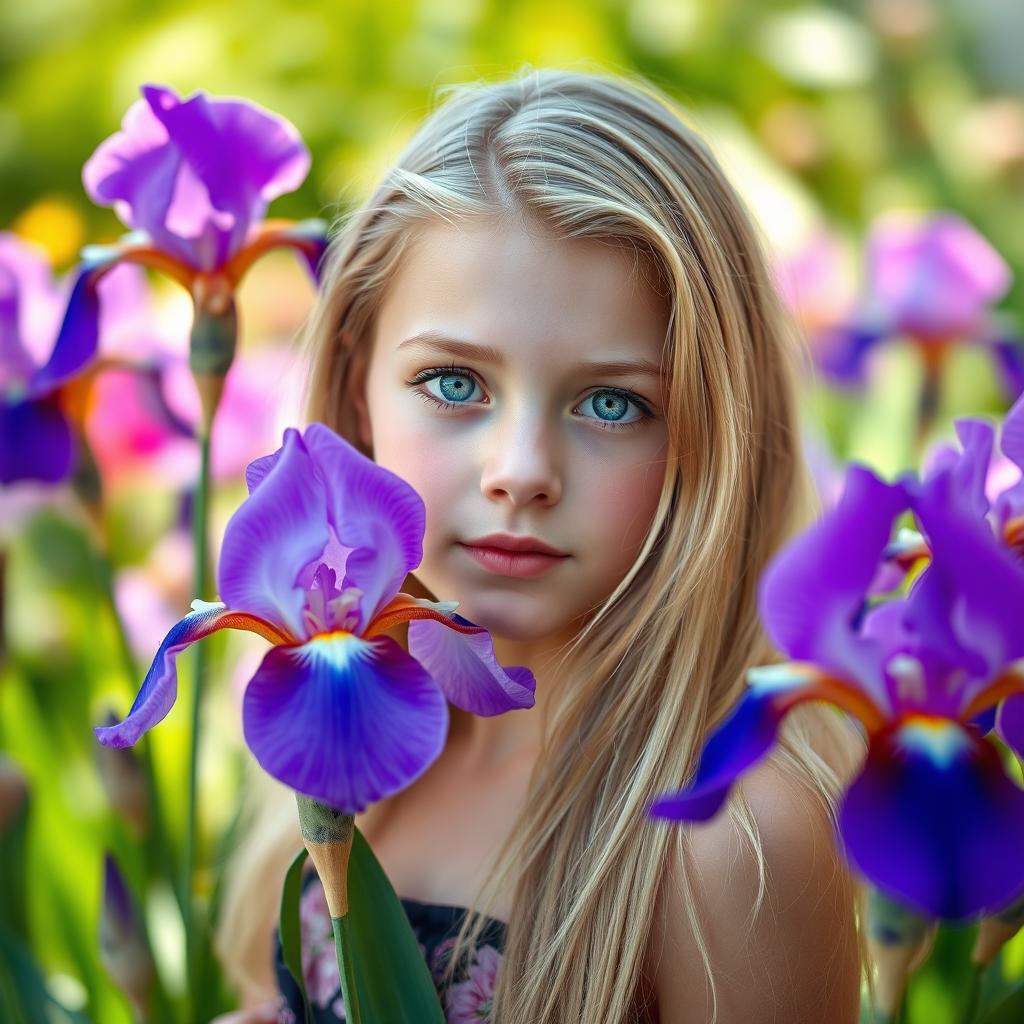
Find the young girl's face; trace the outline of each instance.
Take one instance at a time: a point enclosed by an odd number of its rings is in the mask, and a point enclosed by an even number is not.
[[[424,499],[427,514],[423,561],[414,576],[440,600],[459,600],[459,613],[507,640],[530,642],[570,636],[624,576],[640,548],[655,512],[664,473],[667,442],[660,364],[668,323],[668,307],[645,281],[631,253],[593,240],[559,240],[531,229],[494,220],[461,227],[438,224],[425,228],[390,284],[378,318],[364,381],[357,377],[355,399],[363,442],[372,448],[375,461],[408,481]],[[565,554],[536,576],[506,575],[501,566],[481,564],[465,544],[496,532],[537,539]],[[597,362],[638,364],[627,368],[587,366]]]

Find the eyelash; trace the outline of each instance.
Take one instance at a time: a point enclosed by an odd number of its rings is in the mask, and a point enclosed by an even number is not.
[[[466,404],[445,401],[417,386],[427,381],[446,375],[455,375],[468,377],[480,383],[475,373],[465,368],[451,365],[425,369],[416,374],[411,380],[405,382],[407,386],[413,389],[416,395],[436,407],[450,409]],[[632,392],[625,389],[613,387],[596,388],[581,401],[601,392],[610,392],[625,398],[636,405],[642,415],[634,420],[624,423],[588,418],[602,429],[624,431],[641,427],[653,416],[645,401]]]

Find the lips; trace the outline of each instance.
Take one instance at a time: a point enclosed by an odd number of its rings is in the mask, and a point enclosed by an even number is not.
[[[536,538],[528,536],[516,536],[508,534],[497,533],[462,542],[465,546],[518,554],[538,554],[558,558],[567,557],[566,553]]]
[[[539,576],[552,570],[564,562],[568,556],[547,554],[534,551],[513,551],[502,548],[464,544],[460,545],[476,563],[487,571],[500,576],[525,578]]]

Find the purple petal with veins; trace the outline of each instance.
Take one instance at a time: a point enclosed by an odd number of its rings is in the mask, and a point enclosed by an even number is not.
[[[327,493],[329,520],[340,544],[351,550],[344,564],[344,587],[353,586],[364,592],[361,607],[361,629],[365,629],[382,608],[398,593],[408,574],[422,560],[422,540],[425,528],[425,508],[419,495],[404,480],[368,459],[322,424],[314,423],[307,428],[304,439]]]
[[[461,633],[436,620],[423,618],[410,621],[408,628],[408,650],[431,674],[449,701],[461,709],[483,716],[493,716],[513,709],[533,707],[535,699],[535,681],[531,672],[524,667],[515,666],[504,668],[495,659],[492,640],[486,629],[472,634]],[[467,626],[468,620],[453,613],[452,620]]]
[[[447,735],[448,711],[444,697],[426,671],[391,638],[382,636],[368,640],[337,633],[296,647],[275,647],[269,652],[246,691],[243,706],[245,740],[267,772],[292,788],[342,811],[354,813],[410,784],[438,757]]]
[[[97,203],[112,206],[128,227],[144,231],[158,248],[200,271],[217,269],[244,244],[252,226],[264,216],[269,201],[300,186],[309,170],[309,154],[292,124],[257,105],[235,98],[211,98],[201,91],[183,100],[167,87],[143,86],[143,99],[131,105],[120,130],[102,143],[84,166],[83,179],[88,194]]]
[[[302,438],[295,429],[285,431],[285,439],[280,458],[260,485],[233,515],[226,528],[219,566],[219,587],[221,598],[232,608],[259,616],[279,626],[297,639],[305,639],[304,614],[306,591],[299,583],[300,572],[314,559],[320,556],[328,542],[326,497]]]

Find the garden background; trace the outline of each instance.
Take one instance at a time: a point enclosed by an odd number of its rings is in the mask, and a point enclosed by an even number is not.
[[[40,245],[59,274],[73,267],[83,244],[113,241],[123,230],[111,211],[91,204],[82,187],[81,167],[147,83],[253,100],[295,123],[312,153],[312,170],[299,190],[274,201],[274,216],[329,219],[364,197],[449,82],[502,77],[524,64],[640,73],[677,99],[707,138],[754,211],[779,266],[780,282],[809,336],[851,310],[861,285],[864,237],[876,216],[896,208],[957,212],[987,238],[1015,275],[998,309],[1010,336],[1024,323],[1024,8],[1017,0],[882,0],[812,4],[771,0],[442,0],[292,4],[262,0],[245,4],[42,0],[0,5],[0,227]],[[166,420],[158,430],[129,375],[115,371],[97,384],[82,414],[95,459],[70,486],[5,488],[0,507],[3,646],[0,659],[0,747],[28,781],[26,860],[0,872],[0,901],[10,913],[24,913],[32,957],[51,997],[51,1020],[129,1021],[129,1006],[100,963],[99,939],[105,850],[113,850],[134,885],[144,872],[137,837],[146,835],[145,808],[134,823],[115,791],[119,768],[103,762],[92,728],[111,709],[122,715],[138,687],[126,664],[145,665],[191,598],[191,544],[185,524],[198,458],[190,431],[198,404],[183,362],[191,309],[181,290],[156,279],[138,304],[129,341],[178,360],[159,385]],[[944,364],[937,411],[922,439],[916,429],[923,367],[918,348],[897,339],[873,351],[860,389],[839,389],[822,374],[806,384],[807,439],[824,479],[844,459],[860,459],[886,475],[917,466],[924,442],[949,434],[956,415],[1002,415],[1010,400],[986,350],[964,345]],[[244,495],[245,462],[278,446],[283,426],[298,420],[301,365],[290,343],[313,299],[313,286],[293,255],[271,254],[254,267],[238,294],[242,336],[213,445],[213,538]],[[235,635],[214,638],[201,763],[197,894],[212,915],[249,756],[240,735],[238,697],[264,647]],[[950,1022],[967,972],[968,929],[942,928],[934,955],[910,987],[909,1020]],[[174,859],[185,825],[187,708],[183,700],[148,740]],[[171,888],[150,887],[146,911],[157,963],[172,1002],[184,986],[182,927]],[[999,969],[1005,981],[1024,978],[1024,939],[1006,948]],[[203,1018],[233,1006],[233,993],[212,975]],[[128,630],[122,635],[106,595],[112,594]]]

